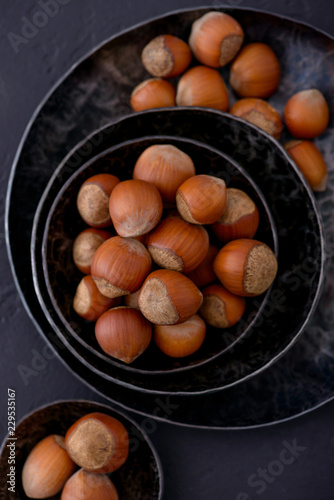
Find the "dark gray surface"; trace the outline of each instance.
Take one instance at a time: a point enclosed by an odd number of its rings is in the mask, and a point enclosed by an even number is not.
[[[146,418],[134,416],[150,436],[161,457],[166,477],[166,500],[193,499],[247,499],[241,492],[247,492],[250,498],[312,500],[329,500],[334,498],[332,472],[334,457],[334,434],[332,427],[334,404],[330,403],[321,409],[288,423],[257,430],[225,432],[185,429],[152,421]],[[20,35],[25,15],[29,20],[40,7],[34,0],[1,0],[0,86],[1,132],[0,152],[1,168],[1,219],[4,214],[4,196],[9,172],[20,138],[33,111],[48,90],[76,60],[101,41],[120,30],[149,18],[179,7],[202,6],[202,1],[174,0],[166,4],[146,0],[142,2],[131,0],[119,2],[102,0],[69,0],[49,22],[26,44],[20,44],[18,55],[13,51],[7,36],[10,31]],[[9,268],[4,241],[4,230],[1,229],[0,249],[1,253],[0,272],[2,285],[0,294],[1,338],[1,437],[6,433],[6,398],[7,386],[17,390],[17,414],[18,418],[40,405],[62,398],[89,398],[101,400],[66,370],[62,363],[54,357],[37,332],[21,305]],[[287,15],[299,20],[308,22],[332,34],[333,7],[329,0],[295,2],[286,0],[275,6],[273,1],[254,1],[230,0],[226,5],[259,8]],[[292,463],[280,467],[277,462],[286,443],[291,444],[295,441],[302,449]],[[251,475],[269,467],[276,477],[269,473],[269,480],[263,493],[259,495],[260,483],[255,487],[247,484],[250,477],[254,484],[259,479]],[[32,369],[26,385],[19,371],[24,367]],[[207,2],[215,7],[218,2]]]

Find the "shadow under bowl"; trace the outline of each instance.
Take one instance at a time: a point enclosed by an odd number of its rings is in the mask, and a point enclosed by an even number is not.
[[[163,474],[159,458],[151,442],[139,426],[125,415],[105,405],[90,401],[71,400],[56,402],[38,409],[24,418],[17,424],[15,432],[15,440],[6,437],[2,445],[0,453],[0,478],[7,478],[10,471],[9,460],[11,456],[11,448],[7,445],[11,444],[15,446],[15,493],[8,490],[8,484],[3,480],[0,486],[0,498],[4,500],[28,500],[22,486],[21,474],[24,463],[33,447],[41,440],[51,434],[58,434],[64,436],[71,425],[82,416],[94,412],[99,412],[107,414],[117,419],[124,425],[128,432],[130,441],[129,454],[127,461],[117,470],[113,472],[111,477],[122,500],[161,500],[163,493]],[[60,500],[61,493],[50,498],[50,500]]]

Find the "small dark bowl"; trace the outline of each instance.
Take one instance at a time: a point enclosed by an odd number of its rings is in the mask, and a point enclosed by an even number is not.
[[[72,305],[76,288],[83,275],[73,264],[72,253],[73,242],[78,233],[86,227],[79,215],[76,206],[77,194],[84,180],[93,175],[103,172],[113,173],[123,179],[131,178],[134,164],[141,153],[148,147],[154,144],[172,144],[191,156],[195,164],[197,173],[208,173],[224,178],[227,186],[239,188],[248,193],[258,207],[261,221],[256,237],[270,246],[277,255],[278,250],[276,229],[263,195],[242,168],[218,151],[191,140],[169,137],[155,137],[129,141],[108,149],[82,166],[64,183],[59,191],[59,175],[62,179],[66,165],[57,171],[55,181],[46,192],[36,216],[36,222],[38,235],[43,229],[42,261],[33,265],[37,268],[43,265],[43,272],[35,274],[39,277],[36,288],[50,321],[54,310],[63,323],[60,327],[89,350],[93,365],[113,376],[113,365],[123,370],[132,372],[136,377],[139,372],[154,375],[164,372],[189,369],[202,365],[227,351],[243,338],[259,317],[269,292],[248,301],[242,324],[226,329],[218,329],[208,326],[206,338],[200,349],[190,357],[177,359],[164,355],[152,341],[146,352],[129,365],[108,356],[100,349],[94,334],[94,323],[83,320],[74,311]],[[221,247],[222,243],[210,236],[210,240]],[[234,341],[226,343],[226,335]],[[43,286],[46,279],[46,293],[43,293]]]
[[[0,499],[5,500],[28,500],[22,487],[21,474],[24,463],[29,453],[36,444],[45,437],[51,434],[65,435],[67,430],[76,420],[89,413],[96,412],[105,413],[119,420],[128,431],[130,440],[129,456],[124,465],[110,475],[122,500],[161,500],[163,493],[163,474],[159,458],[151,442],[139,426],[125,415],[105,405],[94,402],[77,400],[79,401],[61,401],[48,405],[37,410],[25,417],[17,424],[15,432],[15,441],[6,437],[1,447],[0,456],[0,476],[2,480],[0,487]],[[15,474],[16,482],[15,493],[10,492],[4,479],[9,474],[10,466],[8,462],[10,452],[9,443],[15,443]],[[54,500],[60,499],[60,493],[51,499]]]
[[[99,389],[108,396],[112,398],[112,384],[106,393],[105,385],[108,381],[146,392],[176,394],[197,394],[214,391],[239,383],[257,373],[277,360],[299,337],[311,317],[318,300],[322,282],[324,254],[321,221],[312,195],[304,179],[284,150],[274,139],[253,126],[228,114],[199,108],[179,108],[150,111],[135,114],[101,129],[81,143],[64,160],[48,185],[36,214],[32,239],[33,274],[36,291],[43,310],[58,338],[45,333],[53,345],[60,353],[60,344],[70,350],[81,363],[104,379]],[[235,159],[252,178],[263,192],[277,228],[279,251],[279,269],[277,277],[268,295],[261,314],[240,341],[235,342],[240,330],[234,335],[224,335],[226,346],[233,342],[233,346],[224,353],[193,366],[189,369],[174,369],[153,374],[143,370],[126,369],[109,360],[108,367],[68,331],[52,302],[47,282],[50,252],[45,244],[47,220],[53,203],[62,187],[76,170],[107,150],[111,144],[119,144],[125,140],[137,140],[144,133],[158,140],[160,136],[188,137],[217,148]],[[57,253],[56,268],[52,272],[54,276],[66,265]],[[64,239],[63,228],[60,224],[60,239]],[[52,227],[53,236],[58,228]],[[303,271],[307,264],[307,274]]]

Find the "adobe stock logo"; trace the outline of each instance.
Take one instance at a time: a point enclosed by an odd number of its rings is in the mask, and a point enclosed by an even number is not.
[[[41,29],[47,26],[49,19],[55,17],[58,13],[61,6],[68,4],[71,0],[38,0],[37,4],[42,10],[36,10],[29,20],[26,16],[21,18],[22,25],[20,34],[9,32],[7,35],[9,41],[15,53],[18,54],[21,44],[25,45],[38,34]]]

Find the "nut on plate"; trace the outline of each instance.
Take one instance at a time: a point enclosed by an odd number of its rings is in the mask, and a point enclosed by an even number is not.
[[[192,56],[190,48],[184,41],[177,37],[168,34],[164,34],[156,37],[147,44],[144,48],[141,56],[143,65],[148,72],[154,77],[171,78],[179,75],[185,71],[190,64]]]

